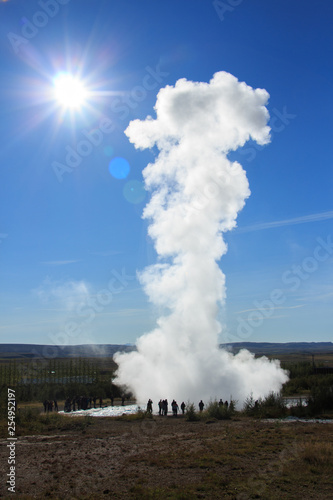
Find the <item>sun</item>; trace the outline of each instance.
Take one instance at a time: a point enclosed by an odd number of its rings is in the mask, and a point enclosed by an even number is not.
[[[54,80],[54,95],[55,99],[59,105],[66,109],[74,109],[78,110],[82,108],[85,104],[88,96],[88,93],[82,82],[79,78],[76,77],[69,73],[59,73]]]

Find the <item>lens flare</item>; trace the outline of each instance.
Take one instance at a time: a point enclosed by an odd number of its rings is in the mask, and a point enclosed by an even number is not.
[[[120,157],[116,157],[111,160],[111,161],[109,165],[109,171],[112,176],[117,179],[125,179],[128,175],[130,171],[130,166],[128,162],[125,158]]]
[[[143,182],[141,182],[137,180],[131,180],[126,183],[123,189],[123,193],[125,198],[129,203],[136,204],[143,202],[146,196],[146,190],[145,190]]]

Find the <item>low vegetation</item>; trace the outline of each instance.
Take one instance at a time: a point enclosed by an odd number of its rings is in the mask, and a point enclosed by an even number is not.
[[[92,424],[93,418],[89,416],[85,416],[72,418],[72,417],[56,413],[56,412],[44,414],[40,412],[40,408],[21,408],[16,414],[15,420],[16,428],[16,437],[35,434],[41,435],[56,431],[82,430]],[[0,438],[6,438],[8,435],[7,424],[7,420],[2,419],[0,427]]]
[[[112,360],[105,358],[94,359],[77,358],[73,359],[47,359],[16,360],[0,359],[0,413],[4,418],[6,411],[6,399],[7,387],[15,388],[16,398],[22,408],[25,402],[35,401],[39,409],[42,401],[49,399],[63,400],[68,397],[72,398],[78,395],[90,397],[94,396],[103,398],[103,402],[112,396],[119,399],[123,394],[123,390],[112,383],[114,377],[116,366]],[[254,400],[250,394],[244,405],[243,411],[244,415],[259,418],[281,418],[289,415],[301,417],[312,417],[325,414],[331,415],[333,408],[333,374],[323,374],[315,373],[312,359],[308,356],[306,360],[292,356],[283,356],[282,367],[288,370],[290,377],[289,381],[283,386],[281,395],[271,394],[267,397]],[[187,421],[197,421],[201,419],[207,419],[228,420],[235,414],[235,404],[232,400],[229,406],[219,405],[216,401],[207,404],[203,412],[198,412],[196,407],[192,403],[187,403],[186,417]],[[333,361],[328,353],[328,357],[316,355],[319,360],[317,366],[322,367],[326,366]],[[299,398],[303,398],[292,408],[288,410],[284,397],[292,397]],[[142,419],[150,417],[141,411],[137,416],[128,418]]]
[[[245,500],[253,498],[330,498],[333,487],[333,454],[331,444],[332,424],[294,423],[284,423],[284,418],[289,416],[333,418],[333,375],[314,373],[311,362],[283,363],[290,370],[290,381],[283,387],[282,394],[271,394],[257,400],[250,395],[241,409],[235,402],[207,401],[202,412],[197,406],[188,401],[185,415],[161,417],[142,410],[132,415],[123,415],[111,418],[85,417],[43,412],[42,400],[57,398],[61,410],[66,395],[102,395],[104,404],[110,404],[109,395],[119,396],[115,404],[121,404],[122,390],[112,385],[113,371],[106,361],[75,361],[65,360],[63,366],[60,361],[43,367],[34,364],[24,379],[20,378],[21,368],[13,362],[2,364],[0,437],[5,441],[8,435],[6,412],[8,386],[15,389],[18,402],[16,417],[16,435],[19,439],[19,478],[17,494],[19,498],[68,498],[171,499],[218,498]],[[286,395],[299,400],[295,407],[289,408],[286,402]],[[6,461],[7,450],[3,447],[0,458]],[[85,383],[84,376],[93,377]]]
[[[235,408],[235,402],[232,400],[228,405],[220,403],[216,401],[211,401],[203,411],[198,411],[193,403],[188,403],[186,407],[186,411],[185,413],[187,421],[198,421],[202,420],[206,421],[210,419],[221,420],[229,420],[236,413]]]

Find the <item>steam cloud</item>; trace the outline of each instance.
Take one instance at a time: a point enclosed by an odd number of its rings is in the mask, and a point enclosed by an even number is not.
[[[156,120],[149,116],[143,121],[133,120],[125,132],[131,142],[139,149],[151,148],[156,145],[160,152],[155,162],[147,166],[143,172],[146,188],[152,192],[151,200],[145,208],[143,217],[151,220],[149,235],[154,241],[159,260],[158,264],[148,267],[139,277],[150,300],[162,311],[156,329],[137,340],[137,352],[116,355],[115,360],[119,366],[116,383],[128,386],[135,394],[139,403],[151,398],[156,402],[161,398],[196,401],[232,397],[242,403],[251,392],[255,398],[280,389],[288,377],[277,361],[270,361],[265,357],[257,359],[245,349],[236,356],[218,348],[218,335],[222,328],[217,320],[218,308],[225,299],[225,278],[216,261],[228,250],[221,234],[236,227],[236,218],[250,192],[245,171],[239,163],[229,161],[226,155],[251,139],[262,145],[269,142],[268,112],[265,106],[269,97],[265,90],[252,88],[225,72],[217,72],[209,83],[178,80],[174,86],[167,86],[159,91],[155,108]]]

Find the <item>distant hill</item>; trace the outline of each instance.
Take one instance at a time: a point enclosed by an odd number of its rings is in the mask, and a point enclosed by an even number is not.
[[[117,352],[130,352],[137,349],[134,345],[128,344],[124,345],[110,344],[90,344],[67,346],[41,345],[29,344],[0,344],[0,357],[9,359],[18,358],[62,358],[93,357],[111,357]],[[242,349],[246,349],[255,354],[262,355],[295,354],[297,353],[312,354],[333,352],[333,342],[302,342],[280,343],[267,343],[241,342],[237,343],[220,344],[220,347],[227,349],[234,353],[238,353]]]
[[[242,349],[246,349],[255,354],[267,355],[288,354],[312,354],[333,352],[333,342],[301,342],[279,343],[267,343],[241,342],[239,343],[220,344],[220,348],[225,348],[236,354]]]
[[[117,351],[128,352],[135,350],[137,348],[132,345],[124,345],[110,344],[112,345],[91,344],[64,346],[47,345],[25,344],[0,344],[0,357],[9,359],[12,358],[57,358],[98,357],[112,357]]]

